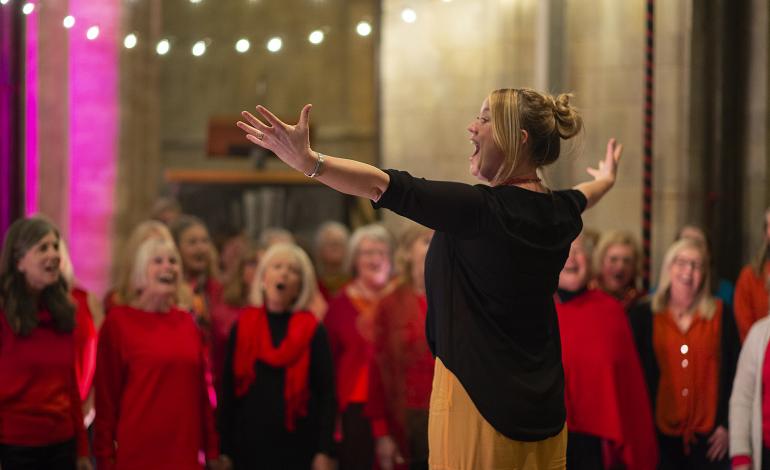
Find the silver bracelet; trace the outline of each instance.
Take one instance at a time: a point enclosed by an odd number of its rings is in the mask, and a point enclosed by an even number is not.
[[[310,178],[315,178],[319,175],[323,165],[324,159],[325,156],[319,152],[316,152],[317,156],[317,159],[316,164],[312,172],[308,174],[309,173],[305,173],[305,177],[306,176]]]

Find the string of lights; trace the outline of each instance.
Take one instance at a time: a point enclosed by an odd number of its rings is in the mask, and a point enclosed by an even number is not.
[[[35,12],[39,1],[0,0],[0,7],[16,3],[21,5],[21,12],[25,15],[29,15]],[[208,39],[194,41],[189,52],[194,56],[199,57],[205,54],[212,45],[213,41]],[[284,48],[284,39],[279,36],[272,36],[264,44],[265,49],[271,53],[278,53]],[[155,52],[162,56],[172,51],[173,42],[172,38],[162,38],[155,43]],[[314,46],[322,44],[326,38],[326,32],[322,29],[317,29],[310,32],[307,37],[307,41]],[[130,32],[123,38],[123,48],[128,49],[133,49],[139,45],[141,39],[137,32]],[[252,40],[243,37],[236,40],[233,46],[237,53],[243,54],[252,49]],[[373,30],[372,24],[366,20],[360,20],[355,27],[355,32],[362,37],[370,36]],[[408,6],[401,9],[400,16],[405,23],[415,23],[418,19],[417,11]],[[95,24],[89,25],[85,32],[87,39],[96,40],[100,33],[99,25]],[[62,26],[67,29],[71,29],[77,24],[77,19],[72,15],[66,15],[62,21]],[[189,0],[191,4],[199,4],[205,0]],[[446,4],[453,0],[440,0]]]

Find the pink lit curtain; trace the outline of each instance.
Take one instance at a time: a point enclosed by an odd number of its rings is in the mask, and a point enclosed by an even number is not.
[[[0,235],[4,236],[7,228],[14,219],[19,216],[21,204],[20,197],[20,176],[21,160],[20,135],[21,111],[20,107],[22,88],[21,78],[22,24],[19,9],[0,5]]]

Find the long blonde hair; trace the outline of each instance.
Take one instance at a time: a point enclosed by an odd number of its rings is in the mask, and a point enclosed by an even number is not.
[[[683,251],[688,249],[695,250],[702,256],[702,279],[692,307],[703,318],[708,319],[712,318],[716,310],[716,302],[710,291],[711,277],[708,251],[703,244],[695,240],[686,238],[673,243],[666,252],[661,269],[658,288],[652,298],[652,312],[659,313],[665,311],[670,300],[671,284],[670,269],[676,257]]]
[[[576,109],[569,104],[573,94],[564,93],[554,96],[527,88],[520,89],[499,89],[492,92],[488,97],[494,140],[497,146],[502,150],[505,157],[492,182],[497,183],[506,182],[517,176],[521,169],[524,144],[522,140],[522,129],[528,133],[528,157],[537,169],[553,163],[560,157],[560,139],[569,139],[577,135],[583,127],[582,118]]]
[[[611,230],[604,233],[600,236],[592,255],[592,265],[594,276],[601,281],[601,274],[602,266],[607,250],[614,245],[623,245],[631,247],[634,255],[634,270],[632,287],[636,288],[636,284],[641,262],[641,250],[635,236],[631,232],[623,230]]]

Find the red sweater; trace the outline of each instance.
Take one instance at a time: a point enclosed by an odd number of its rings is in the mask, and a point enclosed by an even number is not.
[[[631,331],[622,305],[612,297],[598,290],[589,290],[565,302],[556,304],[560,330],[565,381],[565,401],[567,412],[567,427],[569,431],[593,435],[610,441],[621,450],[623,463],[630,470],[654,469],[657,465],[658,452],[652,416],[643,373]]]
[[[368,379],[368,372],[373,352],[373,345],[370,339],[363,337],[373,326],[364,321],[343,287],[342,292],[330,303],[328,312],[324,320],[324,324],[328,331],[330,347],[332,353],[335,373],[337,398],[339,411],[343,412],[351,402],[362,402],[356,398],[362,374]]]
[[[434,372],[435,360],[429,348],[425,333],[425,327],[427,307],[425,296],[416,294],[410,286],[402,285],[380,301],[375,322],[374,360],[372,364],[367,414],[372,420],[373,432],[376,438],[391,433],[396,439],[402,452],[408,452],[406,417],[407,410],[428,410]]]
[[[199,451],[204,450],[208,460],[218,456],[218,441],[214,428],[213,411],[207,392],[204,350],[201,334],[191,314],[175,309],[165,313],[146,312],[126,306],[112,308],[101,329],[98,348],[95,384],[97,413],[95,422],[94,451],[99,469],[142,469],[147,468],[200,469]]]
[[[78,456],[88,456],[88,444],[83,422],[80,398],[75,373],[75,344],[73,334],[60,332],[55,329],[49,312],[39,312],[39,325],[27,336],[18,336],[11,331],[4,312],[0,311],[0,403],[0,443],[9,445],[32,446],[43,446],[76,439]],[[82,309],[81,304],[77,304],[78,310]]]
[[[96,351],[97,335],[91,311],[88,305],[88,293],[81,289],[75,287],[72,291],[72,296],[76,300],[78,307],[76,317],[76,326],[74,331],[75,343],[75,369],[81,401],[85,401],[91,389],[96,366]]]

